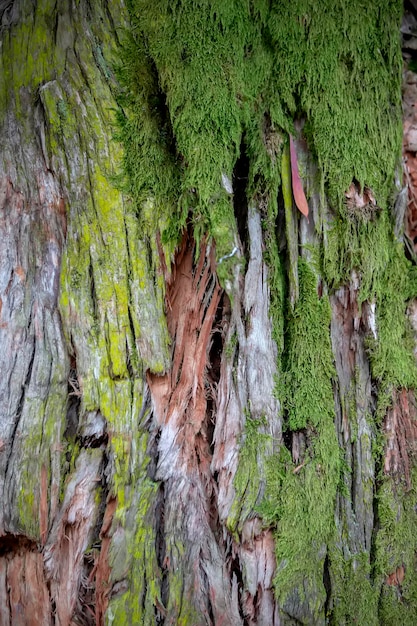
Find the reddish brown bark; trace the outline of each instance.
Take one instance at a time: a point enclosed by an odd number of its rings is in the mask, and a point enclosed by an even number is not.
[[[178,250],[166,291],[167,319],[173,347],[172,358],[172,370],[163,376],[148,374],[148,380],[156,410],[162,425],[170,424],[177,434],[175,443],[181,448],[181,455],[178,459],[178,463],[191,471],[197,470],[199,465],[205,466],[199,470],[207,474],[211,456],[208,447],[208,443],[206,418],[208,397],[213,394],[207,374],[211,338],[216,312],[220,302],[221,292],[216,276],[212,271],[214,264],[214,249],[203,245],[197,264],[194,265],[195,243],[188,233],[183,236],[183,241]],[[200,444],[194,450],[194,444],[198,439]]]
[[[411,489],[411,478],[410,473],[413,462],[416,458],[417,452],[417,417],[416,402],[413,390],[400,389],[393,392],[392,405],[388,411],[384,421],[383,429],[386,436],[386,446],[384,464],[384,472],[392,477],[396,483],[404,482],[407,489]]]
[[[7,535],[1,539],[0,552],[0,626],[7,626],[11,625],[16,626],[49,626],[53,624],[53,612],[44,571],[42,554],[38,550],[36,544],[15,536]]]
[[[100,626],[104,624],[105,616],[109,601],[109,596],[111,589],[110,577],[111,569],[109,563],[109,552],[111,540],[111,527],[113,520],[114,514],[117,508],[117,502],[116,498],[110,498],[107,504],[100,533],[101,544],[101,548],[96,558],[93,570],[90,575],[89,582],[93,587],[95,594],[93,601],[95,609],[95,620],[96,626]]]
[[[211,563],[210,552],[219,550],[214,534],[216,530],[217,514],[214,504],[216,485],[210,470],[212,453],[210,447],[212,425],[209,407],[214,398],[213,382],[209,375],[209,363],[210,347],[215,325],[215,318],[222,292],[214,272],[214,250],[203,243],[197,262],[195,262],[196,247],[191,234],[186,231],[176,255],[166,287],[166,314],[172,342],[172,368],[163,377],[148,373],[147,377],[152,396],[155,417],[159,432],[157,477],[165,483],[165,533],[169,538],[171,523],[178,527],[176,541],[187,546],[184,559],[179,558],[175,550],[168,550],[162,557],[162,566],[167,572],[186,567],[184,574],[187,580],[185,587],[186,600],[200,609],[209,621],[209,613],[213,612],[218,623],[222,623],[221,581]]]

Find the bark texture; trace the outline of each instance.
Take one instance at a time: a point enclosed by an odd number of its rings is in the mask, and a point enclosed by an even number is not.
[[[403,85],[403,172],[399,174],[400,85],[399,2],[367,10],[341,2],[262,3],[107,1],[0,0],[0,568],[0,626],[96,624],[291,626],[298,624],[414,624],[417,611],[416,555],[417,337],[415,76],[413,62],[417,19],[411,2],[402,25],[406,62]],[[304,189],[291,190],[297,165]]]

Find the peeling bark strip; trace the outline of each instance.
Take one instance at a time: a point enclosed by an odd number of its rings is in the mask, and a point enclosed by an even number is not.
[[[219,531],[215,501],[216,485],[210,470],[211,457],[212,415],[208,410],[208,400],[214,401],[215,391],[208,374],[210,349],[213,339],[216,312],[219,306],[222,291],[214,273],[214,248],[203,244],[198,260],[194,264],[195,244],[189,232],[184,235],[174,262],[166,293],[168,327],[172,338],[172,369],[162,377],[148,373],[148,382],[151,390],[155,421],[159,430],[156,478],[164,483],[164,512],[163,531],[165,538],[165,554],[160,557],[167,579],[168,589],[166,593],[168,623],[182,622],[187,614],[191,623],[239,624],[239,615],[232,612],[231,590],[226,583],[228,576],[225,566],[224,546]],[[182,590],[175,590],[173,578],[179,577],[182,582]]]
[[[38,550],[36,543],[19,536],[7,534],[0,539],[0,626],[50,626],[54,624],[47,581],[44,573],[43,556]]]
[[[83,451],[78,459],[75,474],[68,486],[62,507],[50,531],[46,545],[40,549],[39,545],[25,537],[7,534],[0,538],[0,626],[68,626],[79,622],[73,621],[82,617],[82,624],[103,624],[104,611],[107,605],[106,588],[108,581],[108,539],[104,536],[108,529],[103,527],[104,550],[94,571],[97,587],[97,596],[94,592],[95,587],[92,578],[83,580],[82,576],[85,554],[92,537],[96,518],[95,494],[102,458],[102,451]],[[92,589],[94,613],[83,601],[83,592],[85,587]],[[108,526],[114,511],[114,501],[110,501],[105,521]]]
[[[241,624],[271,626],[279,624],[278,609],[273,597],[272,582],[275,569],[274,540],[271,530],[263,528],[260,518],[253,515],[253,508],[263,497],[266,459],[277,447],[281,438],[279,404],[273,396],[276,348],[271,338],[266,267],[262,258],[262,231],[259,211],[253,207],[248,213],[249,263],[244,278],[237,271],[232,311],[227,297],[219,287],[215,273],[214,248],[203,244],[198,260],[194,261],[195,245],[190,232],[185,233],[171,270],[166,287],[167,320],[172,340],[172,370],[163,376],[148,373],[157,431],[158,451],[156,477],[163,485],[160,517],[160,566],[165,576],[164,598],[166,619],[180,621],[191,609],[193,624]],[[237,477],[239,452],[247,414],[257,427],[260,445],[243,464],[236,492],[234,484]],[[182,602],[175,597],[178,574],[183,583]],[[236,339],[233,351],[223,351],[223,343],[231,342],[234,335]],[[246,316],[246,328],[241,324],[242,314]]]
[[[204,466],[210,457],[206,429],[207,398],[214,393],[206,376],[215,315],[220,302],[221,290],[216,277],[212,270],[214,266],[214,249],[203,245],[197,265],[193,263],[195,248],[192,238],[186,234],[178,251],[166,292],[167,314],[168,328],[173,342],[172,368],[169,374],[162,376],[148,375],[159,425],[169,425],[170,433],[162,431],[159,446],[160,455],[158,469],[165,477],[175,468],[170,455],[176,446],[180,447],[185,457],[175,458],[179,466],[187,467],[191,463],[190,469],[196,469],[200,463]],[[198,445],[199,450],[195,450],[196,436],[202,438]]]
[[[191,235],[186,232],[173,264],[166,292],[168,327],[172,337],[172,370],[162,377],[147,373],[158,430],[158,457],[156,477],[164,483],[163,514],[163,551],[160,560],[167,579],[166,614],[170,620],[180,620],[185,613],[173,596],[174,572],[180,571],[184,582],[183,594],[186,602],[194,608],[193,624],[258,624],[270,626],[279,622],[272,591],[272,579],[275,568],[274,543],[271,531],[263,529],[260,518],[247,519],[248,514],[263,492],[263,487],[249,473],[242,478],[247,484],[247,505],[244,492],[235,512],[231,510],[234,497],[233,481],[237,468],[239,439],[242,434],[246,406],[251,408],[251,414],[263,424],[262,417],[278,442],[280,435],[277,403],[273,399],[274,347],[271,341],[266,290],[266,269],[262,260],[262,236],[259,213],[251,208],[248,220],[250,259],[245,279],[245,292],[234,292],[234,313],[229,310],[227,295],[223,295],[214,272],[214,248],[203,244],[198,261],[194,263],[195,249]],[[226,331],[229,339],[238,332],[237,353],[226,354],[222,349]],[[232,375],[233,363],[237,357],[240,389],[235,388]],[[232,538],[226,528],[233,518],[241,538]],[[241,305],[247,313],[247,331],[240,327]],[[256,469],[262,473],[264,450],[259,450],[259,465]],[[213,344],[217,340],[217,352],[213,354]]]
[[[111,527],[117,507],[117,500],[114,498],[110,498],[107,503],[102,525],[100,532],[101,546],[99,553],[96,557],[93,570],[91,573],[88,581],[95,591],[94,603],[95,615],[95,622],[96,626],[100,626],[105,623],[105,616],[109,601],[109,597],[111,589],[110,578],[111,570],[109,562],[109,554],[111,539]]]
[[[84,554],[91,540],[96,520],[96,488],[99,481],[102,458],[102,450],[83,450],[77,460],[76,469],[66,490],[64,501],[51,529],[44,551],[44,562],[52,597],[56,604],[56,623],[60,626],[65,626],[71,623],[74,613],[82,613],[82,606],[77,606],[80,600],[80,588],[82,584],[81,576]]]
[[[384,421],[383,429],[386,436],[386,444],[384,464],[384,472],[392,477],[396,483],[405,483],[407,490],[411,489],[411,468],[417,457],[417,412],[414,391],[403,389],[393,392],[392,405],[388,411]]]

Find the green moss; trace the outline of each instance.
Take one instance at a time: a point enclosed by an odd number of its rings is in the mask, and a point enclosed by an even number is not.
[[[158,486],[142,475],[140,479],[140,490],[133,496],[130,517],[125,526],[123,543],[113,541],[110,552],[110,562],[112,569],[112,582],[128,577],[129,584],[128,592],[119,597],[112,599],[106,616],[106,624],[151,624],[155,617],[155,605],[161,605],[160,591],[162,574],[156,559],[155,548],[156,537],[152,522],[152,514]],[[146,457],[142,457],[142,462],[147,463]],[[118,504],[118,511],[122,503]],[[132,512],[135,518],[131,517]]]
[[[378,490],[377,507],[380,529],[376,538],[376,553],[375,578],[380,584],[384,582],[388,576],[396,572],[397,568],[402,568],[404,579],[391,586],[384,584],[382,588],[379,605],[379,611],[380,623],[389,626],[400,624],[412,626],[415,622],[417,599],[417,583],[415,575],[416,568],[417,540],[416,528],[417,516],[415,506],[416,498],[417,470],[414,466],[412,473],[411,489],[406,491],[403,486],[395,486],[391,480],[385,479]]]
[[[124,87],[119,96],[124,111],[119,116],[119,137],[125,145],[124,163],[125,187],[132,196],[140,214],[142,204],[152,197],[167,240],[176,240],[190,214],[197,231],[210,233],[217,241],[219,258],[231,251],[234,231],[231,201],[221,190],[221,177],[224,172],[230,177],[243,140],[249,161],[249,195],[266,192],[275,198],[280,174],[281,132],[293,130],[293,116],[306,117],[305,130],[322,172],[322,181],[338,204],[353,178],[371,187],[382,206],[386,204],[399,154],[401,134],[400,86],[401,68],[400,48],[392,32],[398,32],[402,3],[392,1],[369,8],[359,0],[348,6],[342,1],[313,4],[305,0],[288,3],[223,2],[219,0],[200,0],[196,3],[140,0],[132,0],[128,3],[133,29],[126,37],[119,75]]]
[[[405,314],[409,300],[417,294],[417,283],[414,267],[405,257],[402,247],[394,237],[388,211],[382,211],[378,216],[370,220],[362,217],[352,218],[345,215],[336,218],[329,232],[323,262],[324,273],[330,285],[336,287],[353,279],[357,282],[359,289],[359,305],[365,301],[376,304],[376,338],[368,337],[368,347],[373,377],[380,382],[382,394],[393,387],[415,387],[417,382],[417,373],[413,351],[413,341],[409,321]]]
[[[19,513],[19,519],[21,531],[25,533],[27,536],[36,538],[40,536],[39,519],[39,501],[35,500],[34,491],[29,492],[25,489],[21,489],[17,497],[17,505]],[[37,483],[39,483],[40,475],[37,478]]]
[[[398,161],[401,143],[400,83],[402,66],[399,42],[397,36],[402,13],[402,3],[396,0],[369,5],[357,0],[347,4],[341,0],[311,3],[307,0],[298,0],[289,3],[277,2],[272,9],[269,24],[274,54],[274,81],[284,106],[292,116],[305,115],[307,120],[305,129],[325,179],[328,183],[331,197],[340,199],[354,177],[374,190],[379,203],[384,207],[390,193],[395,167]]]
[[[155,547],[159,541],[156,535],[154,516],[159,485],[147,477],[147,470],[149,462],[148,450],[148,434],[143,424],[149,419],[146,412],[142,417],[142,422],[136,426],[131,418],[141,412],[140,400],[136,400],[133,406],[128,407],[130,395],[126,386],[118,382],[119,388],[108,395],[108,403],[104,403],[106,414],[111,424],[111,447],[114,459],[114,490],[119,500],[114,520],[115,538],[110,549],[111,580],[113,584],[126,578],[128,582],[127,591],[121,595],[111,599],[106,616],[106,624],[149,624],[155,621],[155,607],[162,607],[161,591],[163,572],[158,562]],[[169,615],[178,617],[176,623],[187,624],[195,623],[196,614],[183,598],[183,576],[181,571],[172,571],[169,575],[169,600],[166,609]],[[180,547],[178,539],[174,538],[174,546],[166,545],[166,553],[177,552]],[[141,386],[138,381],[132,397],[137,398]],[[126,392],[124,408],[121,395]]]
[[[245,423],[244,432],[240,446],[238,466],[234,480],[235,495],[227,522],[228,529],[233,533],[239,533],[244,523],[255,510],[263,494],[265,479],[264,470],[266,463],[266,457],[271,455],[272,441],[271,436],[262,431],[266,424],[266,420],[253,419],[247,415]]]
[[[394,243],[391,248],[389,260],[381,275],[381,282],[378,286],[376,294],[377,308],[377,340],[368,342],[372,372],[375,379],[381,381],[388,386],[412,388],[417,386],[417,371],[414,354],[414,341],[412,335],[412,330],[406,312],[408,301],[417,294],[417,287],[412,266],[405,257],[403,251],[399,245]]]
[[[201,623],[201,613],[198,606],[196,607],[193,587],[184,587],[184,581],[189,573],[183,570],[186,559],[184,558],[185,546],[180,543],[176,537],[167,538],[167,554],[171,556],[171,569],[169,573],[169,596],[166,608],[168,616],[172,616],[173,621],[178,625],[185,626]],[[179,566],[175,567],[175,561]]]
[[[334,414],[334,406],[332,386],[332,380],[335,376],[329,333],[331,312],[328,298],[324,295],[320,300],[317,293],[317,278],[306,262],[300,259],[299,264],[300,297],[292,315],[290,312],[289,326],[288,350],[285,357],[285,372],[283,381],[284,405],[288,412],[288,427],[292,430],[304,429],[308,426],[317,427],[322,419],[324,409],[329,416]],[[322,347],[321,351],[316,349],[318,345]]]
[[[335,287],[353,280],[359,288],[359,305],[366,301],[375,304],[375,335],[369,334],[366,341],[372,376],[379,389],[375,421],[380,426],[392,399],[392,390],[398,388],[414,388],[417,382],[413,340],[406,312],[408,302],[417,292],[414,266],[406,259],[402,247],[394,237],[388,211],[382,211],[371,219],[358,213],[355,217],[342,214],[334,221],[328,234],[323,267],[329,283]],[[416,590],[411,576],[401,586],[401,596],[396,586],[383,585],[385,577],[407,562],[406,572],[415,569],[415,542],[411,535],[415,534],[415,512],[412,506],[414,488],[407,494],[384,475],[382,484],[376,490],[378,521],[372,568],[369,554],[353,555],[350,560],[345,558],[343,546],[331,550],[330,554],[334,593],[332,623],[411,624],[415,618]],[[372,446],[374,458],[379,465],[386,454],[386,441],[379,430]],[[336,591],[343,588],[343,593]]]
[[[124,61],[120,75],[126,87],[120,98],[127,114],[119,119],[122,139],[126,147],[124,168],[130,192],[139,205],[149,198],[154,198],[159,217],[169,216],[165,229],[165,238],[178,238],[188,216],[192,214],[196,231],[207,232],[216,238],[218,259],[230,252],[234,245],[235,227],[231,200],[220,186],[223,172],[230,177],[239,151],[244,126],[253,124],[253,111],[262,84],[266,84],[271,63],[270,51],[261,42],[261,23],[253,21],[250,7],[220,2],[201,2],[196,6],[183,2],[174,10],[171,3],[152,3],[140,1],[129,3],[133,24],[140,34],[126,41]],[[253,149],[262,145],[260,126],[263,122],[263,108],[256,115],[257,123],[250,134]]]
[[[378,604],[379,590],[372,582],[370,556],[367,552],[359,553],[351,557],[346,556],[343,545],[335,546],[330,545],[329,556],[331,568],[331,586],[332,590],[331,601],[331,615],[329,615],[329,623],[334,625],[347,624],[365,624],[369,626],[377,626],[385,623],[378,620]]]
[[[35,540],[39,540],[40,525],[39,507],[42,497],[46,497],[50,506],[54,507],[58,504],[61,476],[61,440],[65,424],[66,386],[55,379],[50,382],[47,398],[41,398],[39,393],[31,397],[30,390],[25,399],[19,425],[20,436],[15,444],[15,452],[19,459],[19,469],[15,473],[13,481],[15,490],[16,522],[21,532]],[[49,362],[46,368],[42,370],[42,362],[37,362],[37,369],[38,383],[42,389],[42,377],[48,380],[49,372]],[[47,471],[46,494],[41,492],[44,486],[41,479],[43,468]],[[58,379],[63,375],[64,365],[63,363],[54,374]],[[39,419],[33,420],[34,414]]]
[[[283,607],[295,593],[308,605],[308,613],[315,621],[323,612],[325,593],[322,578],[322,572],[328,544],[335,535],[334,512],[336,495],[341,473],[340,452],[334,422],[334,404],[332,382],[335,376],[330,340],[330,307],[327,297],[319,298],[317,292],[317,279],[305,261],[299,259],[299,298],[289,319],[288,346],[284,361],[285,370],[280,392],[284,408],[288,414],[287,425],[292,431],[304,430],[307,440],[307,449],[300,467],[296,468],[286,448],[281,449],[279,459],[271,459],[267,476],[266,497],[260,508],[265,520],[276,525],[275,537],[276,541],[277,570],[275,578],[275,593]]]

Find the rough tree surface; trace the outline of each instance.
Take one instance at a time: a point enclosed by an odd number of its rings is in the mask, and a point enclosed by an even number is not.
[[[137,625],[185,626],[414,625],[417,619],[417,340],[417,10],[414,2],[343,0],[93,0],[0,0],[0,573],[0,626]]]

